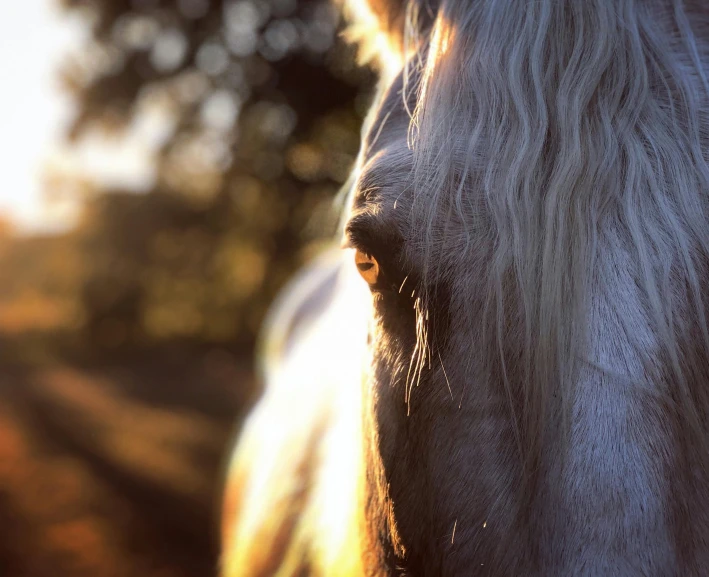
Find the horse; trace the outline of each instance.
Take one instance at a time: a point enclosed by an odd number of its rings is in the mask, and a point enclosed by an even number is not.
[[[353,0],[348,9],[357,38],[379,64],[380,87],[364,126],[361,151],[352,174],[342,225],[341,247],[323,255],[296,279],[277,305],[268,324],[263,369],[266,391],[247,421],[229,466],[223,511],[222,576],[566,576],[575,575],[709,576],[709,339],[706,284],[709,279],[709,80],[709,9],[693,0]]]

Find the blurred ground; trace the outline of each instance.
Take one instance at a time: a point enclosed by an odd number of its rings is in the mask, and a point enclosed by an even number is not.
[[[216,567],[218,505],[222,468],[239,410],[247,404],[246,394],[254,389],[248,359],[239,359],[221,349],[199,351],[177,347],[146,356],[134,355],[118,360],[83,362],[77,358],[48,356],[39,343],[11,343],[35,352],[34,362],[7,362],[8,342],[0,345],[5,352],[0,380],[0,575],[11,577],[100,577],[143,575],[160,577],[214,575]]]

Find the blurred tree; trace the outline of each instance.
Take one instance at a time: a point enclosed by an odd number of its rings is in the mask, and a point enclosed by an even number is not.
[[[355,66],[351,48],[338,39],[339,16],[328,0],[61,0],[67,10],[83,12],[93,31],[87,47],[67,64],[62,77],[78,103],[78,112],[67,137],[77,144],[97,131],[117,137],[136,132],[151,145],[157,170],[147,192],[105,190],[98,184],[89,196],[77,236],[84,260],[81,295],[88,332],[96,343],[112,346],[185,338],[249,345],[275,292],[308,254],[307,246],[334,233],[337,214],[330,208],[336,192],[346,179],[359,147],[359,130],[371,79],[368,72]]]

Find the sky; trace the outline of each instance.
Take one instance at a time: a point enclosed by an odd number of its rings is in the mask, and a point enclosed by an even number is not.
[[[71,227],[79,214],[81,196],[68,194],[61,197],[61,187],[46,178],[50,174],[72,182],[82,181],[141,192],[149,189],[155,178],[155,153],[173,121],[159,111],[143,110],[122,136],[110,138],[96,131],[89,131],[76,146],[62,145],[62,134],[74,114],[74,106],[68,95],[61,90],[58,76],[62,61],[80,50],[88,40],[89,28],[77,15],[70,16],[58,9],[55,0],[13,0],[2,2],[0,9],[0,76],[3,80],[0,101],[0,218],[11,221],[16,231],[22,234],[61,232]]]
[[[4,82],[0,94],[0,154],[2,173],[0,180],[0,215],[12,220],[21,231],[28,232],[43,230],[60,229],[67,226],[68,215],[49,211],[43,202],[42,177],[43,162],[59,140],[62,132],[72,113],[72,104],[59,90],[57,71],[60,58],[82,41],[83,27],[75,20],[70,20],[55,7],[54,0],[23,0],[2,3],[0,10],[0,72]]]

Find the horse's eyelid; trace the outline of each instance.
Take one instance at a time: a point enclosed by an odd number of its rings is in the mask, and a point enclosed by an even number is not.
[[[359,250],[367,255],[371,255],[372,253],[363,243],[359,242],[348,233],[346,233],[340,245],[340,249],[352,249]]]

